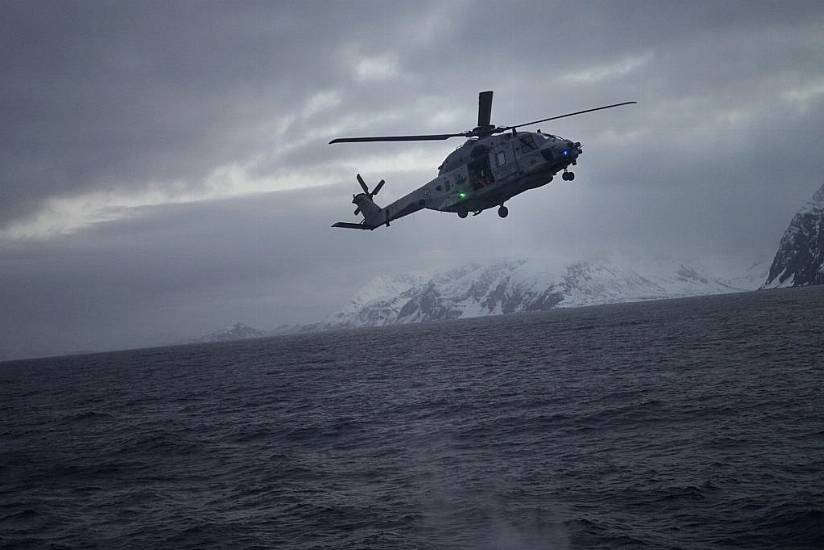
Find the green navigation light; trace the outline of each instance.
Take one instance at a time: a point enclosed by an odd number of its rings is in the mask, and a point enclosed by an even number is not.
[[[459,192],[461,193],[458,193],[459,198],[462,199],[466,198],[467,194],[463,192]]]

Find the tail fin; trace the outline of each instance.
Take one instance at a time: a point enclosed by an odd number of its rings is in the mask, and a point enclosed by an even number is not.
[[[366,193],[361,193],[353,196],[353,204],[357,205],[355,212],[355,214],[362,213],[367,223],[371,219],[377,219],[382,209],[374,203],[371,196]]]

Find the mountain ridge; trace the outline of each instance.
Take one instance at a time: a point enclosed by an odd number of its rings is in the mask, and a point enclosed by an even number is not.
[[[745,291],[757,289],[765,279],[763,264],[755,263],[744,274],[736,273],[732,276],[717,276],[701,264],[669,260],[638,262],[632,264],[601,258],[564,264],[548,263],[533,259],[516,258],[507,260],[497,260],[485,265],[474,263],[431,274],[404,274],[397,277],[379,276],[362,288],[343,309],[321,322],[306,326],[305,330],[326,330],[340,328],[371,327],[534,311],[544,311],[558,307],[572,307]]]

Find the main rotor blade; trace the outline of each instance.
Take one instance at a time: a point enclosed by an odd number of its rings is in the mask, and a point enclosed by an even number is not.
[[[560,115],[512,126],[496,129],[496,134],[505,131],[539,123],[558,119],[596,111],[637,103],[636,101],[628,101],[625,102],[599,107]]]
[[[484,91],[479,93],[478,121],[477,124],[478,127],[490,126],[493,91]]]
[[[367,186],[359,173],[357,175],[356,173],[356,178],[364,192],[368,194],[369,190]]]
[[[420,135],[394,136],[381,136],[363,137],[337,138],[330,141],[329,144],[351,142],[377,142],[408,141],[418,141],[445,140],[449,138],[462,136],[467,138],[469,133],[452,133],[450,134]]]

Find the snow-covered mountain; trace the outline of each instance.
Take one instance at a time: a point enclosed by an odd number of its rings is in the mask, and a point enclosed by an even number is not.
[[[344,309],[312,328],[321,329],[399,324],[543,310],[559,307],[570,307],[734,292],[756,289],[765,278],[763,265],[754,264],[749,272],[726,277],[713,275],[702,264],[667,261],[634,262],[629,264],[603,259],[554,265],[533,259],[500,260],[487,265],[472,264],[433,274],[408,274],[396,277],[378,276],[358,292]]]
[[[793,218],[783,236],[763,288],[794,287],[824,284],[824,185],[822,185],[811,198]]]
[[[267,336],[264,332],[249,326],[242,323],[236,323],[226,328],[214,332],[196,340],[199,343],[223,342],[253,338],[257,338]]]

